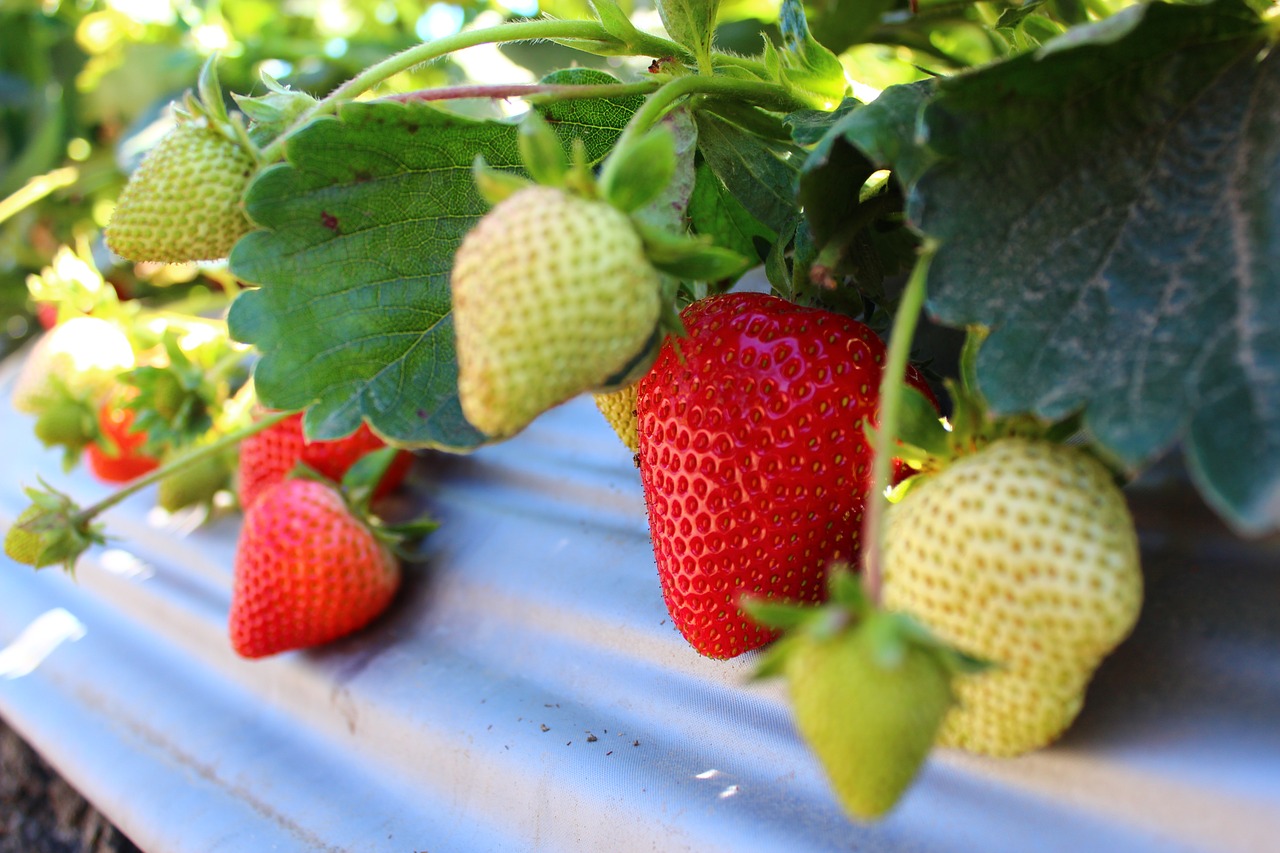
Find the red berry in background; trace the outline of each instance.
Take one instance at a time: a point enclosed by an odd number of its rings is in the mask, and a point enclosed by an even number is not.
[[[59,309],[56,304],[48,302],[43,302],[36,305],[35,313],[38,321],[43,329],[48,330],[57,325]]]
[[[662,593],[675,626],[699,653],[714,658],[731,658],[770,642],[777,634],[753,622],[738,605],[743,593],[804,603],[825,599],[827,566],[838,560],[857,565],[862,514],[870,485],[873,450],[863,426],[876,415],[885,345],[870,328],[850,318],[759,293],[737,293],[703,299],[682,312],[689,337],[667,339],[654,366],[638,385],[639,463]],[[909,381],[924,391],[924,381],[911,370]]]
[[[332,480],[339,482],[350,467],[367,453],[384,448],[386,444],[363,423],[351,436],[331,441],[307,441],[304,436],[300,412],[242,441],[240,451],[238,492],[241,505],[247,511],[268,487],[284,480],[300,461]],[[391,492],[402,483],[413,460],[412,454],[406,451],[397,454],[373,493],[375,499]]]
[[[98,422],[102,440],[87,445],[85,451],[89,469],[99,479],[108,483],[124,483],[149,473],[159,467],[160,463],[158,459],[143,452],[141,448],[147,441],[146,432],[137,432],[132,429],[135,415],[134,411],[123,407],[121,396],[110,397],[99,409]]]
[[[362,519],[352,514],[338,490],[314,480],[287,479],[268,487],[257,502],[247,509],[236,550],[229,628],[232,647],[242,657],[256,658],[325,643],[359,630],[383,612],[393,599],[401,581],[401,566],[390,548],[376,537]]]

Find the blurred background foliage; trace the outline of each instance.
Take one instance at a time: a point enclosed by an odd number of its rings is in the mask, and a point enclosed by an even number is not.
[[[38,329],[32,293],[50,295],[109,284],[122,296],[170,300],[200,298],[232,284],[220,266],[171,268],[123,263],[104,248],[100,234],[129,171],[168,128],[168,105],[194,83],[204,59],[217,52],[221,81],[228,92],[260,94],[263,72],[296,89],[321,96],[363,68],[411,44],[509,18],[547,14],[568,19],[590,16],[587,0],[458,0],[451,2],[383,0],[0,0],[0,353],[8,352]],[[1130,0],[1037,0],[983,3],[922,0],[913,9],[907,0],[811,0],[809,10],[814,33],[841,56],[855,84],[854,96],[866,101],[886,86],[969,67],[1032,48],[1075,22],[1110,14]],[[517,83],[570,64],[621,64],[541,43],[472,52],[404,74],[390,81],[383,91],[404,91],[471,79]],[[758,54],[762,37],[775,37],[779,0],[722,0],[717,41],[722,50]],[[648,0],[622,1],[644,29],[660,30],[659,19]]]

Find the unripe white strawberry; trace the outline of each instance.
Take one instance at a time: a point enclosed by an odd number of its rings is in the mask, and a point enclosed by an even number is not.
[[[147,154],[122,191],[104,236],[111,250],[128,260],[178,263],[225,258],[238,239],[251,229],[240,199],[256,167],[254,158],[239,145],[208,125],[204,118],[182,121]]]
[[[1135,530],[1123,496],[1105,466],[1081,450],[1037,440],[1007,437],[961,459],[915,486],[889,514],[883,552],[883,601],[886,607],[911,613],[954,648],[996,664],[992,669],[957,679],[958,706],[947,715],[938,742],[987,755],[1016,755],[1054,741],[1075,719],[1095,668],[1130,632],[1141,609],[1142,581]]]
[[[634,373],[635,361],[651,353],[660,315],[660,280],[629,217],[606,203],[585,199],[555,188],[531,185],[503,200],[475,225],[456,252],[452,275],[453,315],[456,333],[460,399],[464,414],[474,426],[495,438],[513,435],[540,413],[583,392],[609,389]]]
[[[633,454],[639,451],[638,431],[638,420],[636,412],[638,389],[636,382],[614,391],[593,395],[597,407],[623,443]]]
[[[135,366],[135,358],[129,339],[119,327],[108,321],[92,317],[75,317],[49,330],[37,341],[22,367],[13,389],[12,404],[18,412],[40,415],[56,404],[67,401],[90,402],[100,400],[116,383],[118,374]]]

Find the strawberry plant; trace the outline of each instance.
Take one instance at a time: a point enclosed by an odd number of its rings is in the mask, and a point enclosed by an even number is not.
[[[172,129],[120,193],[106,241],[133,261],[227,259],[204,273],[231,299],[225,329],[253,354],[252,390],[267,419],[230,418],[207,440],[233,393],[222,362],[176,354],[131,371],[138,423],[171,461],[125,488],[130,491],[202,464],[225,472],[228,448],[288,417],[311,443],[369,435],[396,447],[465,453],[515,435],[549,407],[590,392],[638,461],[655,553],[655,588],[695,652],[727,658],[782,638],[765,671],[787,676],[798,723],[851,815],[874,819],[901,797],[934,742],[1005,755],[1046,746],[1075,718],[1096,665],[1128,634],[1141,606],[1142,577],[1122,486],[1166,454],[1180,453],[1206,502],[1243,536],[1280,529],[1280,232],[1275,225],[1280,186],[1280,13],[1264,0],[928,3],[776,2],[731,45],[746,12],[708,0],[656,0],[663,33],[649,32],[611,0],[593,0],[582,14],[477,24],[383,53],[333,89],[264,75],[260,87],[240,76],[231,111],[211,57]],[[61,320],[30,355],[33,373],[14,400],[45,440],[77,451],[88,442],[85,411],[134,360],[125,350],[82,366],[56,336],[73,323],[102,322],[74,288],[31,288],[33,303],[56,302]],[[118,496],[83,509],[46,487],[5,537],[9,555],[35,566],[70,562],[104,535],[92,519]],[[519,48],[539,73],[510,81],[422,79],[469,47]],[[359,529],[320,486],[273,484],[246,504],[251,540],[274,525],[273,504],[320,506],[351,540]],[[365,622],[395,587],[386,558],[372,545],[353,560],[381,591],[344,630]],[[54,172],[0,204],[0,222],[63,186]],[[295,584],[286,565],[250,573],[255,603]],[[312,642],[260,642],[249,628],[232,628],[250,654]],[[749,269],[772,294],[729,293]],[[833,581],[833,567],[846,562],[862,577]]]

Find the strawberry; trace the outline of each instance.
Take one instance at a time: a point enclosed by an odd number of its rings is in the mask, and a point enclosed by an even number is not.
[[[529,185],[500,202],[469,231],[455,255],[451,284],[459,370],[459,392],[464,415],[479,429],[495,438],[513,435],[543,411],[585,391],[607,390],[627,380],[636,367],[648,365],[657,336],[661,302],[661,281],[630,218],[609,204],[583,198],[557,188]]]
[[[178,263],[225,258],[238,239],[251,229],[240,200],[257,166],[253,155],[203,118],[183,118],[145,157],[121,193],[105,234],[108,246],[117,254],[132,261]]]
[[[39,569],[60,562],[70,571],[81,553],[92,545],[106,542],[100,525],[93,523],[92,515],[84,512],[69,496],[46,486],[42,489],[28,488],[24,490],[32,502],[21,513],[6,533],[4,541],[4,553],[16,562]]]
[[[927,756],[944,717],[953,704],[952,676],[977,670],[979,664],[942,645],[909,616],[874,609],[859,585],[843,567],[832,567],[830,603],[818,607],[787,605],[747,599],[743,603],[753,618],[786,631],[785,637],[763,656],[755,677],[785,674],[796,726],[822,765],[840,801],[849,813],[861,820],[877,819],[891,809],[909,786]]]
[[[12,393],[12,403],[15,409],[26,414],[40,415],[50,408],[68,400],[96,405],[115,384],[119,373],[134,367],[135,357],[129,339],[119,327],[108,321],[91,317],[75,317],[45,333],[36,343],[23,364]]]
[[[1041,439],[1002,438],[920,480],[890,512],[884,534],[882,595],[885,607],[910,613],[956,649],[999,665],[990,671],[960,679],[957,688],[960,703],[944,723],[939,742],[984,754],[1002,756],[1022,753],[1049,744],[1069,726],[1082,706],[1084,691],[1099,661],[1130,633],[1141,607],[1142,581],[1136,535],[1125,501],[1107,469],[1084,451]]]
[[[618,390],[594,395],[594,400],[598,408],[625,446],[633,453],[638,452],[637,418],[636,413],[637,385],[633,383]]]
[[[166,511],[172,513],[190,506],[210,506],[218,492],[230,486],[234,465],[234,453],[228,453],[211,456],[162,478],[157,486],[157,505]]]
[[[651,371],[637,384],[639,464],[662,593],[675,625],[698,653],[725,659],[766,644],[777,635],[744,616],[737,601],[744,594],[802,602],[818,601],[826,594],[825,568],[837,559],[856,564],[863,509],[870,484],[872,450],[864,429],[875,417],[885,346],[870,328],[847,317],[757,293],[735,293],[697,301],[681,314],[689,336],[666,341]],[[923,389],[923,381],[912,371],[911,383]]]
[[[103,402],[98,411],[99,440],[86,446],[86,456],[91,472],[101,480],[108,483],[125,483],[149,473],[159,467],[160,461],[142,450],[147,441],[147,433],[134,430],[135,412],[123,406],[124,393],[110,398]]]
[[[308,441],[303,433],[302,414],[298,413],[242,441],[240,448],[238,493],[241,507],[249,509],[268,487],[281,481],[301,462],[328,478],[339,481],[356,461],[371,451],[386,447],[385,443],[364,424],[352,435],[332,441]],[[388,494],[402,483],[413,460],[412,454],[401,451],[390,465],[374,492],[375,498]]]
[[[388,606],[400,585],[401,571],[397,557],[349,507],[334,486],[313,480],[289,479],[271,485],[246,512],[234,559],[234,578],[229,627],[233,649],[243,657],[256,658],[326,643],[364,627]]]

